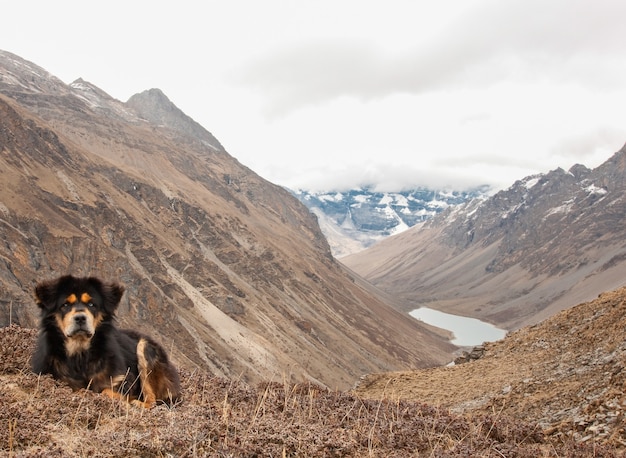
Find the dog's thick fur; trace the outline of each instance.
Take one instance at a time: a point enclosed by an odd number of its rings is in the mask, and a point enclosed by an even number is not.
[[[124,291],[123,287],[113,283],[105,283],[95,277],[79,278],[69,275],[38,284],[35,290],[37,304],[41,310],[41,327],[37,345],[32,361],[32,367],[35,373],[48,373],[67,384],[75,390],[85,388],[105,394],[114,399],[123,399],[135,405],[151,409],[157,402],[174,403],[180,395],[180,386],[178,374],[162,347],[150,338],[135,331],[118,329],[115,325],[115,313]]]

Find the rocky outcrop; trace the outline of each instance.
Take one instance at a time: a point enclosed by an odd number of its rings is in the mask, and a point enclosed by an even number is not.
[[[480,346],[475,346],[469,351],[463,350],[460,356],[457,356],[454,360],[454,364],[458,365],[466,363],[477,360],[483,357],[485,353],[485,345],[478,345]]]

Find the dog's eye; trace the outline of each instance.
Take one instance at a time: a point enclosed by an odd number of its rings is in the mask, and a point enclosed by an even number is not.
[[[61,305],[62,308],[69,307],[70,304],[66,302]]]
[[[91,308],[92,307],[94,307],[94,304],[92,302],[88,302],[90,303],[87,303],[87,306]]]

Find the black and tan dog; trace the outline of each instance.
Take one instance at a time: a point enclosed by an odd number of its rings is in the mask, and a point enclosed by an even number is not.
[[[115,325],[115,313],[124,291],[124,287],[111,283],[105,283],[94,277],[82,278],[64,276],[54,280],[37,284],[35,291],[37,302],[42,314],[41,327],[36,350],[32,360],[32,368],[37,373],[48,373],[75,389],[87,388],[107,395],[115,399],[124,399],[135,405],[150,408],[158,402],[173,403],[180,395],[180,386],[178,374],[162,347],[150,338],[134,331],[118,329]]]

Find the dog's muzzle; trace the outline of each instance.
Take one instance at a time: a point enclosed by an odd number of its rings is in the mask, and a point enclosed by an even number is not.
[[[88,317],[86,313],[77,313],[72,317],[70,325],[66,333],[68,337],[73,337],[78,335],[82,335],[86,337],[91,337],[93,334],[93,328]]]

